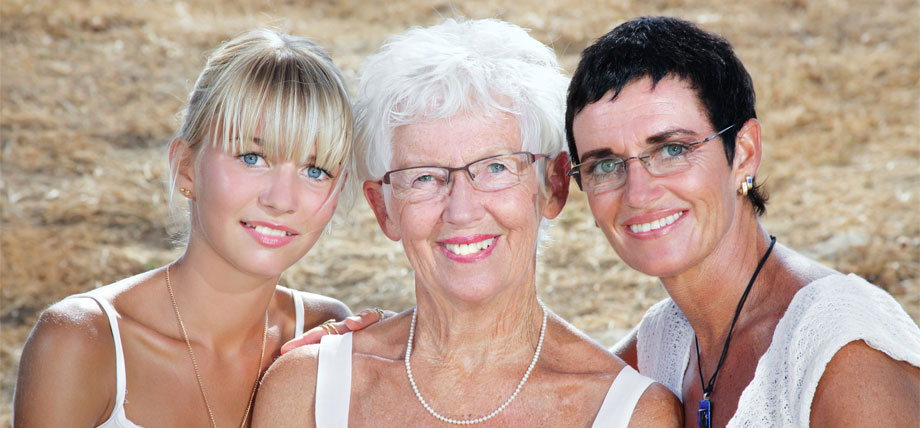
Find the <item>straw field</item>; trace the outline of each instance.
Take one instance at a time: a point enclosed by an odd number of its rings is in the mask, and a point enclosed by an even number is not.
[[[915,319],[920,318],[920,65],[920,7],[915,0],[851,1],[840,0],[700,1],[664,0],[549,1],[529,0],[436,1],[280,0],[177,1],[143,0],[5,0],[0,11],[0,138],[2,142],[0,304],[0,426],[7,425],[21,347],[40,312],[54,301],[166,263],[180,254],[167,237],[166,146],[177,126],[177,116],[209,49],[249,28],[271,26],[312,38],[325,46],[352,82],[364,56],[375,51],[386,37],[414,25],[431,25],[449,17],[498,17],[530,29],[536,38],[554,47],[568,73],[574,70],[580,51],[615,25],[634,16],[654,14],[681,16],[729,38],[752,74],[758,94],[758,110],[764,131],[765,159],[758,176],[773,196],[763,223],[778,240],[840,270],[861,275],[892,293]],[[570,202],[551,230],[552,240],[539,261],[538,288],[548,306],[607,345],[640,319],[644,309],[665,296],[657,281],[632,271],[619,260],[594,225],[583,196],[574,186]],[[403,310],[413,302],[410,268],[399,246],[383,236],[362,200],[341,223],[281,279],[289,286],[338,297],[356,310],[372,306]]]

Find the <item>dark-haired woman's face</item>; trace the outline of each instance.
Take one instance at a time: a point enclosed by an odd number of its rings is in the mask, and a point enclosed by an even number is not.
[[[687,159],[691,165],[688,169],[665,176],[653,176],[637,158],[627,162],[626,182],[620,187],[587,195],[592,212],[598,224],[619,256],[631,267],[649,275],[667,277],[682,273],[694,267],[715,250],[732,225],[738,200],[730,169],[725,160],[719,138],[693,151]],[[615,100],[611,101],[609,96],[589,105],[574,118],[573,131],[582,163],[595,158],[614,156],[625,159],[660,147],[673,155],[675,148],[661,145],[670,142],[684,144],[702,140],[715,133],[694,91],[683,81],[673,78],[664,78],[653,88],[648,78],[627,85]]]

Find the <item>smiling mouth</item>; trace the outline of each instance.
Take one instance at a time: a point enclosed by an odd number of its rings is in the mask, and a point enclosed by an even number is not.
[[[276,229],[261,225],[252,225],[245,222],[241,222],[244,226],[254,230],[258,233],[264,235],[277,237],[292,236],[293,234],[285,231]]]
[[[659,229],[673,223],[685,213],[685,211],[681,211],[666,217],[646,223],[629,225],[629,229],[634,233],[638,233],[647,232]]]
[[[464,256],[475,254],[486,250],[492,246],[496,238],[492,238],[486,239],[478,242],[465,244],[459,244],[443,243],[444,247],[450,252],[457,255]]]

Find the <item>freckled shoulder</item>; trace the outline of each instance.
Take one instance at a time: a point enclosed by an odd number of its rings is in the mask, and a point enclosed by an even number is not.
[[[315,426],[314,415],[315,395],[319,345],[307,345],[288,352],[275,361],[264,375],[257,393],[253,416],[253,427],[311,427]]]
[[[683,422],[683,414],[681,404],[677,397],[665,387],[659,383],[655,382],[648,387],[641,397],[634,410],[633,415],[628,426],[631,427],[680,427]]]

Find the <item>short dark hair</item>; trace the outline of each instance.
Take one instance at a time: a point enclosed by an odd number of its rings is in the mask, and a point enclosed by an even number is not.
[[[733,125],[737,125],[722,134],[723,148],[730,166],[734,157],[736,133],[747,119],[756,118],[755,104],[756,98],[751,78],[744,66],[735,54],[729,42],[719,35],[707,32],[685,20],[669,17],[642,17],[621,24],[583,51],[582,56],[568,89],[566,117],[566,134],[572,162],[579,163],[572,127],[574,119],[587,105],[598,101],[611,90],[615,99],[625,86],[637,80],[648,77],[652,80],[653,88],[664,77],[676,77],[687,82],[695,91],[714,130],[720,130]],[[763,215],[768,197],[758,184],[747,194],[757,214]]]

